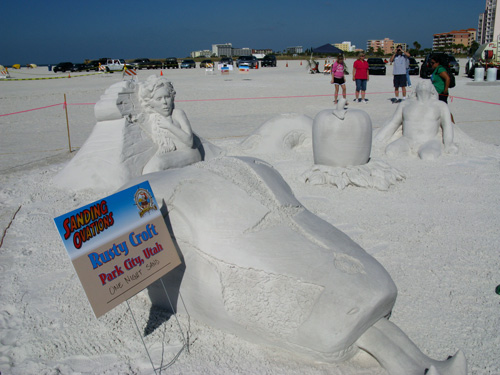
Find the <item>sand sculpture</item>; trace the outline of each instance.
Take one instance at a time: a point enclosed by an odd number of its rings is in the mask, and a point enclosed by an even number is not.
[[[301,175],[304,182],[317,185],[330,184],[342,189],[349,185],[374,188],[381,190],[388,190],[390,186],[405,178],[404,174],[383,161],[370,159],[372,140],[372,127],[371,120],[368,114],[362,110],[350,109],[345,108],[346,99],[340,99],[335,110],[324,110],[318,113],[314,120],[312,131],[314,166]]]
[[[201,155],[198,149],[193,147],[193,133],[190,124],[184,111],[174,108],[174,104],[175,92],[171,83],[164,78],[158,78],[151,76],[145,83],[139,86],[139,99],[146,112],[140,120],[143,124],[144,128],[149,128],[151,138],[156,146],[156,150],[153,156],[146,164],[143,169],[143,174],[164,170],[171,168],[179,168],[196,162],[201,161]]]
[[[400,329],[388,320],[396,298],[396,288],[391,278],[380,264],[342,232],[305,209],[294,196],[290,188],[276,170],[261,160],[245,157],[223,157],[178,169],[165,171],[141,177],[149,180],[158,200],[165,202],[164,212],[183,260],[183,265],[164,277],[170,299],[176,301],[180,293],[188,313],[198,320],[251,341],[278,346],[319,361],[331,362],[349,359],[360,348],[375,356],[391,375],[424,374],[426,369],[438,370],[440,374],[466,374],[465,358],[461,352],[448,361],[438,362],[426,357]],[[155,284],[148,289],[154,306],[170,309],[161,284]]]
[[[392,156],[408,153],[417,154],[422,159],[434,159],[442,155],[443,148],[445,153],[456,154],[459,148],[453,143],[454,135],[450,112],[447,104],[438,100],[438,95],[430,80],[422,80],[418,84],[410,99],[399,104],[392,118],[377,134],[375,138],[376,142],[387,143],[400,127],[402,128],[402,136],[388,145],[385,150],[387,155]]]
[[[132,178],[143,174],[166,169],[182,167],[198,161],[216,156],[222,153],[220,149],[194,134],[186,114],[181,110],[174,108],[175,92],[170,82],[163,77],[150,76],[145,82],[121,81],[109,87],[96,105],[94,110],[97,122],[91,134],[83,146],[68,164],[58,175],[55,181],[58,186],[74,190],[89,189],[100,191],[109,191],[116,190]]]
[[[289,186],[271,165],[256,158],[218,156],[222,151],[202,140],[197,147],[185,113],[173,110],[173,87],[159,78],[152,78],[139,88],[131,81],[111,86],[95,109],[98,124],[85,145],[58,177],[60,186],[71,185],[69,180],[85,174],[95,190],[114,187],[118,181],[131,185],[146,179],[150,182],[171,232],[183,263],[163,278],[175,310],[180,295],[190,315],[205,323],[255,342],[274,345],[317,360],[329,362],[347,360],[360,348],[375,356],[391,375],[436,374],[466,374],[466,360],[461,352],[445,362],[435,361],[423,354],[400,329],[388,320],[396,298],[396,286],[384,268],[346,235],[304,208],[294,196]],[[283,129],[278,138],[285,149],[307,144],[307,132],[311,122],[303,118],[296,118],[295,131],[289,132]],[[149,291],[153,305],[169,309],[162,287],[157,283],[150,286]],[[359,162],[366,162],[368,145],[365,138],[368,126],[364,124],[362,140],[363,158]],[[169,153],[180,149],[184,155],[170,163]],[[258,143],[247,142],[248,149],[258,149]],[[321,160],[321,147],[317,155]]]
[[[268,155],[285,154],[291,152],[310,152],[312,145],[312,133],[313,119],[307,116],[294,113],[288,113],[279,115],[266,121],[258,128],[238,145],[235,151],[249,155]]]

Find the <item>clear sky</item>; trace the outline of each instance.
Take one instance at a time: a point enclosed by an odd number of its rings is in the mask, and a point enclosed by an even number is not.
[[[121,0],[87,0],[83,1],[65,0],[28,1],[26,2],[4,1],[1,6],[0,31],[2,38],[0,53],[0,64],[7,65],[33,63],[57,63],[62,61],[81,62],[85,59],[95,59],[106,57],[130,59],[142,57],[156,58],[185,57],[195,50],[211,49],[212,44],[223,43],[232,43],[233,47],[266,48],[281,51],[290,46],[317,47],[327,43],[350,41],[359,48],[366,48],[366,40],[388,38],[411,45],[417,40],[423,48],[432,46],[432,34],[458,29],[477,28],[478,14],[485,11],[485,0],[457,0],[452,2],[435,0],[404,1],[372,0],[345,1],[321,0],[251,0],[247,1],[187,0],[145,0],[141,1]]]

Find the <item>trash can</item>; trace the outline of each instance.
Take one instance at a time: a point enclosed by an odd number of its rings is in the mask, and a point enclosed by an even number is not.
[[[48,67],[48,71],[52,71],[52,65],[49,64]]]
[[[485,72],[484,68],[482,68],[476,67],[474,71],[474,81],[478,81],[479,82],[484,81],[484,76]]]
[[[497,79],[497,68],[493,67],[489,67],[487,71],[487,81],[496,81]]]

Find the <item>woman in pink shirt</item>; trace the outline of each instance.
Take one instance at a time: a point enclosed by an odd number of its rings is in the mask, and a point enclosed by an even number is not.
[[[336,61],[333,65],[331,71],[332,78],[330,83],[335,85],[335,90],[334,101],[335,105],[338,101],[339,86],[343,87],[342,88],[342,94],[344,99],[346,99],[346,88],[344,74],[345,68],[346,68],[343,55],[339,54]],[[346,103],[347,105],[347,100]]]
[[[369,66],[367,61],[365,61],[365,54],[362,52],[358,55],[358,59],[354,62],[353,69],[353,81],[356,81],[355,101],[367,103],[369,101],[365,97],[366,86],[369,79]],[[361,98],[358,97],[361,91]]]

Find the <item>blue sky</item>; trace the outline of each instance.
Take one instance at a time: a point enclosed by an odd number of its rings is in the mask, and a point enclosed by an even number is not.
[[[424,0],[416,1],[365,1],[291,0],[264,1],[260,0],[219,2],[211,0],[169,1],[146,0],[142,1],[121,0],[79,1],[50,0],[25,3],[10,1],[3,2],[0,18],[0,32],[3,38],[0,54],[0,64],[57,63],[62,61],[81,62],[85,59],[108,57],[129,59],[142,57],[163,58],[174,56],[180,58],[188,56],[194,50],[211,49],[212,44],[230,42],[234,47],[267,48],[280,51],[290,46],[317,47],[326,43],[350,41],[358,47],[366,48],[366,40],[387,38],[410,44],[417,40],[423,47],[432,47],[432,34],[466,28],[477,28],[478,15],[485,10],[485,1],[471,1],[459,0],[452,2]]]

